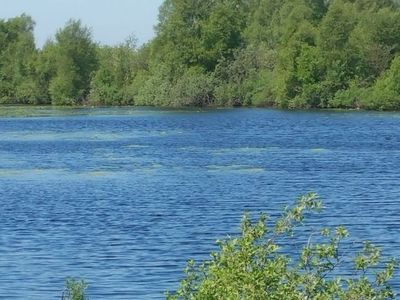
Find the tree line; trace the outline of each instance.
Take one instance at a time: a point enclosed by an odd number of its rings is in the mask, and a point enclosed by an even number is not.
[[[160,8],[155,38],[138,48],[132,36],[117,46],[103,46],[94,41],[90,29],[77,20],[71,20],[38,50],[33,33],[35,23],[30,16],[24,15],[0,21],[0,103],[7,104],[100,105],[208,106],[270,106],[284,108],[355,108],[385,110],[400,110],[400,10],[396,1],[388,0],[165,0]]]

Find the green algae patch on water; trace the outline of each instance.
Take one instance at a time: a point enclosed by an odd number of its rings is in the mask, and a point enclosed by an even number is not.
[[[226,148],[216,149],[210,150],[211,154],[216,156],[227,155],[258,155],[271,150],[274,148],[252,147],[240,147],[238,148]]]
[[[324,153],[329,152],[329,150],[324,148],[315,148],[311,149],[311,152],[318,153]]]
[[[33,179],[41,177],[41,178],[45,177],[54,178],[58,176],[68,175],[67,174],[71,172],[65,169],[54,169],[44,168],[22,169],[18,169],[6,168],[8,169],[2,168],[4,169],[0,169],[0,177],[4,179],[5,178],[28,178]]]
[[[21,132],[17,131],[11,132],[5,132],[0,134],[0,139],[4,141],[21,141],[25,142],[38,141],[60,141],[60,140],[64,141],[68,141],[95,140],[99,139],[97,133],[93,132],[86,132],[82,131],[72,132],[43,131],[35,131],[37,132],[25,131]]]
[[[51,105],[45,106],[39,106],[17,105],[0,105],[0,117],[7,118],[19,118],[42,117],[65,116],[80,114],[81,108],[79,107],[63,107],[49,106]]]
[[[206,166],[206,168],[209,172],[218,173],[258,173],[263,172],[266,170],[264,168],[252,166],[244,165],[208,165],[210,166]]]
[[[99,170],[93,169],[89,169],[84,171],[76,172],[73,174],[74,178],[79,179],[99,179],[122,178],[128,176],[131,174],[127,171],[121,170],[98,169]]]
[[[0,169],[0,177],[10,177],[19,176],[21,174],[21,170],[17,169]]]
[[[130,145],[122,146],[122,148],[135,149],[149,148],[151,146],[147,145],[134,144]]]
[[[70,132],[62,131],[27,131],[12,131],[4,132],[0,133],[0,140],[5,141],[24,141],[28,142],[35,141],[78,141],[101,142],[110,142],[124,140],[128,140],[142,137],[145,135],[142,133],[133,131],[129,132],[87,131],[68,131]]]
[[[143,165],[136,167],[134,171],[140,173],[155,173],[165,168],[162,164],[156,163],[151,163],[149,164]]]
[[[112,172],[98,171],[91,171],[84,174],[90,177],[103,177],[108,176],[113,173]]]

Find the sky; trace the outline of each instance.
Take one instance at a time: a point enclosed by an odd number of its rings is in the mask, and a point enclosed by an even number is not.
[[[38,47],[41,47],[47,39],[53,37],[58,28],[62,28],[69,19],[81,19],[82,23],[92,29],[93,36],[94,40],[102,44],[113,45],[124,41],[129,35],[134,34],[138,40],[139,45],[151,39],[154,35],[153,27],[157,23],[158,9],[163,0],[0,0],[0,18],[5,19],[26,13],[32,17],[36,23],[35,32],[35,36]]]

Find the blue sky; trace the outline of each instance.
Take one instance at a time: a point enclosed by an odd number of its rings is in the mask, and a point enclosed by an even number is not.
[[[163,0],[0,0],[0,18],[10,18],[25,13],[33,17],[36,23],[35,35],[39,48],[49,38],[71,18],[77,19],[81,19],[83,23],[92,29],[94,39],[103,44],[113,45],[123,41],[132,33],[138,38],[139,44],[145,42],[154,36],[153,26],[157,23],[158,9]]]

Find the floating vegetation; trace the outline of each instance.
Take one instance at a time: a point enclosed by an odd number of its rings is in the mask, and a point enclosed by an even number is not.
[[[6,132],[0,133],[0,140],[5,141],[72,141],[115,141],[127,139],[132,139],[145,136],[145,134],[138,132],[117,132],[119,133],[111,132],[89,131],[72,131],[68,132],[48,131],[13,131],[11,132]]]
[[[143,148],[148,148],[151,146],[147,145],[143,145],[135,144],[131,144],[133,145],[127,145],[122,147],[125,148],[134,148],[132,149],[140,148],[138,149]]]
[[[323,148],[314,148],[310,150],[313,152],[319,153],[326,152],[329,150]]]
[[[34,106],[20,105],[22,106],[16,105],[2,105],[0,111],[0,117],[12,118],[33,117],[48,117],[61,116],[80,115],[84,114],[81,107],[58,107],[47,105],[49,106]]]
[[[185,113],[190,111],[181,110],[177,111],[166,109],[150,109],[143,107],[134,107],[130,106],[126,107],[98,107],[76,106],[72,106],[36,105],[1,105],[0,113],[0,117],[7,118],[25,118],[48,117],[76,116],[78,117],[82,116],[115,117],[123,116],[134,117],[144,117],[167,114],[174,113]]]
[[[85,173],[87,175],[91,177],[103,177],[108,176],[113,174],[113,172],[99,171],[93,171]]]
[[[268,151],[275,151],[281,149],[278,147],[240,147],[238,148],[228,148],[214,149],[209,152],[214,155],[254,155],[261,154]]]
[[[63,175],[70,173],[70,171],[63,169],[50,169],[42,168],[44,169],[39,168],[27,169],[22,169],[2,168],[4,169],[0,169],[0,177],[4,178],[11,177],[9,178],[22,177],[28,177],[49,176],[53,176],[51,177]]]
[[[227,165],[223,166],[219,165],[209,165],[211,166],[206,166],[207,170],[213,172],[226,172],[255,173],[264,172],[265,170],[264,168],[251,166],[247,165]]]

